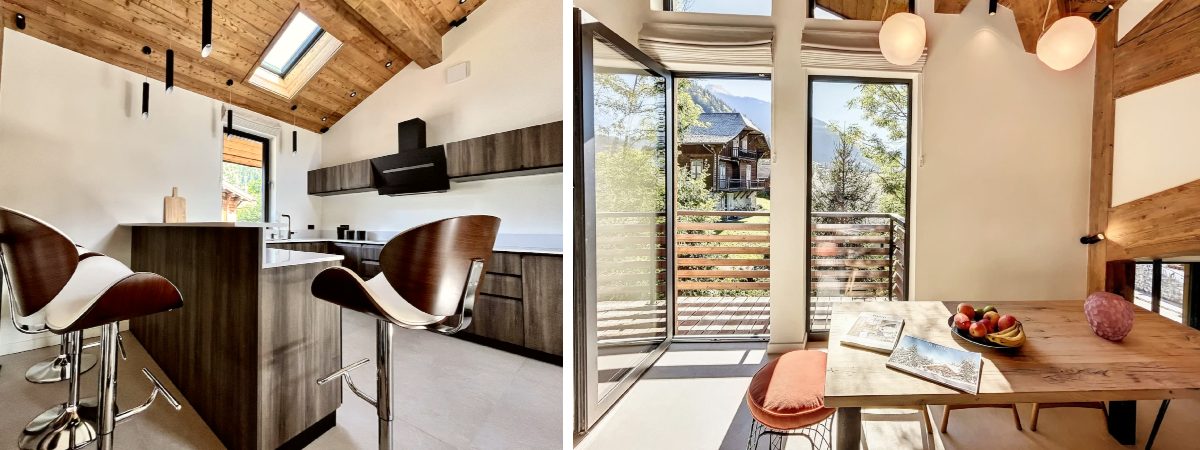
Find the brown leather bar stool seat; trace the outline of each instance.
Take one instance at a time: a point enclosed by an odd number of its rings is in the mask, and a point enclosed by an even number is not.
[[[175,309],[183,306],[180,294],[173,284],[159,275],[148,273],[135,273],[117,260],[101,255],[79,250],[57,230],[27,215],[0,207],[0,249],[3,253],[3,266],[13,291],[25,306],[36,305],[44,315],[47,329],[64,337],[66,350],[66,369],[69,381],[67,401],[39,415],[25,427],[18,441],[18,447],[25,450],[62,449],[81,448],[100,438],[99,449],[109,449],[115,423],[145,410],[159,393],[178,410],[179,404],[147,369],[142,371],[155,386],[148,401],[141,406],[118,414],[115,406],[119,321]],[[98,400],[81,401],[79,380],[83,330],[98,326],[102,328]]]
[[[359,360],[317,381],[320,386],[340,377],[356,395],[376,407],[378,419],[378,447],[384,450],[392,449],[391,425],[393,420],[391,379],[392,371],[391,351],[394,326],[450,334],[460,331],[470,324],[479,283],[486,261],[490,258],[501,219],[490,216],[476,215],[450,218],[415,227],[396,236],[383,247],[379,257],[381,273],[365,281],[353,272],[343,267],[331,267],[318,274],[312,284],[312,293],[316,297],[349,309],[370,315],[377,320],[376,347],[377,399],[362,393],[350,378],[349,371],[368,363],[369,359]]]

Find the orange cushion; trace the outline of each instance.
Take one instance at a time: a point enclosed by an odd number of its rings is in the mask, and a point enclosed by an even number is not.
[[[747,402],[752,416],[768,427],[779,430],[791,430],[805,427],[821,422],[834,413],[835,409],[825,408],[823,402],[827,354],[820,351],[798,350],[787,353],[763,366],[753,377],[748,389]]]

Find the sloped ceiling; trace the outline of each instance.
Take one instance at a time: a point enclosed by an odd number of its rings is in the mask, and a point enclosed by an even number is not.
[[[1043,31],[1043,26],[1047,27],[1060,18],[1070,15],[1087,16],[1104,8],[1110,4],[1115,8],[1120,8],[1124,0],[999,0],[999,4],[1012,10],[1025,50],[1030,53],[1036,52],[1036,44]],[[935,13],[959,14],[971,0],[935,0]],[[1115,16],[1110,16],[1106,20],[1115,20]],[[983,2],[989,0],[973,0]]]
[[[213,52],[207,59],[200,56],[202,0],[0,0],[3,26],[160,81],[164,80],[166,49],[175,51],[175,86],[224,102],[231,98],[234,105],[289,123],[293,122],[292,104],[297,106],[293,117],[298,126],[315,132],[330,127],[410,62],[426,68],[442,61],[441,37],[451,29],[450,22],[466,17],[486,0],[341,0],[214,0],[213,23]],[[244,82],[297,7],[344,45],[290,100]],[[18,31],[14,20],[17,13],[26,15],[26,28]],[[144,45],[154,50],[148,57],[142,53]],[[232,88],[226,86],[227,80],[235,80]]]

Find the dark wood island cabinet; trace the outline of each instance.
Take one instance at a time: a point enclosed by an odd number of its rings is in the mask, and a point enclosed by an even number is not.
[[[342,395],[340,383],[318,386],[314,381],[342,367],[341,308],[311,296],[310,281],[323,269],[340,264],[341,256],[264,248],[263,224],[132,224],[131,269],[159,273],[175,284],[184,298],[184,308],[131,320],[129,329],[228,449],[254,449],[301,448],[334,426]]]

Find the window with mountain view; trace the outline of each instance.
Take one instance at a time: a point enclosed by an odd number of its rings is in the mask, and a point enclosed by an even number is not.
[[[810,81],[809,140],[809,242],[808,301],[810,332],[828,332],[830,312],[836,302],[904,300],[907,294],[907,285],[909,185],[911,86],[908,80],[874,80],[840,77],[811,77]]]
[[[677,308],[676,337],[763,337],[769,334],[769,242],[771,155],[771,80],[765,76],[736,76],[714,75],[676,79],[677,174],[676,179],[677,225]]]
[[[238,134],[227,134],[223,141],[222,164],[222,180],[221,209],[222,221],[235,222],[262,222],[266,216],[267,194],[267,145],[265,141]]]
[[[664,0],[664,9],[672,11],[722,14],[771,16],[771,0]]]

